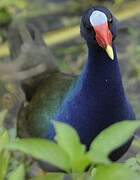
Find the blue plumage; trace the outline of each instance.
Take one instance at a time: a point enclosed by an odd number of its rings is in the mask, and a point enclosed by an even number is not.
[[[111,61],[103,49],[97,45],[88,44],[89,54],[87,63],[83,71],[80,76],[77,80],[72,86],[67,94],[66,93],[65,99],[57,113],[55,119],[67,123],[71,125],[76,129],[80,136],[82,143],[86,144],[88,148],[91,142],[103,129],[116,122],[123,120],[128,120],[135,119],[135,116],[131,107],[125,95],[124,90],[122,83],[120,71],[115,47],[114,46],[114,51],[115,57],[114,61]],[[48,136],[52,138],[55,134],[52,128],[48,132]]]
[[[124,120],[131,120],[135,119],[135,115],[131,106],[125,94],[122,82],[115,44],[114,40],[116,36],[116,21],[109,10],[103,7],[92,7],[86,11],[82,17],[80,31],[87,44],[88,50],[88,55],[87,62],[79,78],[64,74],[58,71],[53,73],[47,77],[45,77],[37,88],[29,104],[24,110],[20,112],[18,124],[18,134],[22,137],[28,136],[54,139],[55,133],[51,120],[61,121],[73,126],[77,131],[83,144],[85,144],[88,149],[92,140],[104,129],[116,122]],[[112,154],[111,159],[116,161],[127,150],[131,142],[130,140],[125,145],[118,149]]]

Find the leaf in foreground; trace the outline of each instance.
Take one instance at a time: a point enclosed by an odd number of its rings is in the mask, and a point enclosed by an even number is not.
[[[7,131],[5,130],[0,136],[0,151],[2,151],[5,146],[9,143],[9,136]]]
[[[25,174],[24,165],[21,164],[20,166],[15,169],[15,170],[10,173],[8,180],[24,180],[25,178]]]
[[[89,152],[89,156],[92,162],[97,163],[110,163],[108,156],[111,152],[119,147],[125,143],[132,137],[134,133],[140,126],[140,121],[124,121],[117,123],[102,131],[96,138],[92,143]]]
[[[6,147],[10,150],[18,150],[27,154],[31,155],[35,158],[40,160],[45,161],[62,169],[66,171],[69,171],[70,167],[70,163],[69,158],[67,154],[63,149],[53,142],[42,139],[36,138],[31,138],[27,139],[15,140],[16,141],[11,143]]]
[[[30,179],[33,180],[93,180],[93,177],[92,177],[85,173],[71,173],[67,174],[61,173],[46,173],[46,174]]]
[[[57,135],[56,135],[55,139],[60,146],[66,151],[70,158],[72,170],[72,172],[83,172],[88,165],[89,165],[90,161],[88,155],[87,157],[86,149],[85,145],[81,144],[80,139],[75,129],[69,125],[65,124],[67,123],[57,122],[55,121],[54,125],[56,132]]]
[[[63,180],[66,175],[67,174],[61,173],[48,173],[45,175],[39,176],[32,179],[33,180]]]
[[[0,180],[3,180],[5,178],[8,168],[8,167],[10,156],[9,152],[5,151],[1,151],[0,154]]]
[[[97,167],[96,172],[94,178],[94,180],[139,180],[140,178],[140,176],[134,171],[130,168],[122,164],[114,164],[110,165],[101,165]]]

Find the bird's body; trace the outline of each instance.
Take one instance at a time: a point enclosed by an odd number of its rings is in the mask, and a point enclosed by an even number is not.
[[[76,77],[64,74],[58,71],[53,73],[48,76],[40,83],[38,85],[28,105],[19,113],[18,128],[18,133],[21,137],[25,137],[27,135],[33,137],[39,137],[53,139],[55,135],[55,131],[51,122],[53,120],[61,121],[73,126],[77,131],[83,144],[85,144],[88,148],[92,140],[105,128],[119,121],[126,120],[131,120],[135,119],[135,115],[130,104],[125,94],[122,82],[120,70],[115,46],[113,40],[115,36],[115,30],[111,27],[109,31],[109,27],[113,26],[112,24],[107,25],[107,18],[113,18],[108,9],[96,7],[89,10],[85,14],[82,19],[81,32],[87,43],[88,49],[88,57],[87,62],[81,74]],[[95,28],[95,32],[89,28],[89,16],[91,23]],[[103,30],[98,29],[97,25],[106,22],[103,25]],[[94,21],[94,16],[99,16],[99,22],[98,22]],[[116,157],[121,157],[123,151]],[[95,11],[95,9],[99,9],[100,11]],[[113,157],[112,159],[117,159]]]
[[[53,74],[47,78],[41,83],[31,101],[26,108],[26,116],[18,121],[18,125],[20,130],[19,135],[23,136],[22,128],[28,136],[37,137],[48,138],[53,139],[55,134],[52,125],[51,120],[58,120],[67,123],[71,125],[76,129],[80,136],[82,143],[86,144],[88,148],[91,142],[103,129],[116,122],[123,120],[135,119],[135,116],[131,107],[125,95],[124,90],[122,83],[120,71],[116,54],[113,62],[109,60],[109,58],[100,46],[92,48],[94,49],[89,49],[89,53],[88,62],[79,76],[73,76],[57,72]],[[101,58],[104,58],[104,61],[100,61]]]

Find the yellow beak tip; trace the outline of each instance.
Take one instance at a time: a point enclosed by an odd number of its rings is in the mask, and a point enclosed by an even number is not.
[[[109,44],[106,49],[106,51],[111,60],[114,60],[114,54],[113,49]]]

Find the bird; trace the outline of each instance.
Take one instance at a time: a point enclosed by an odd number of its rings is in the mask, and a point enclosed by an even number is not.
[[[124,89],[117,54],[117,49],[115,45],[115,39],[117,35],[117,26],[116,19],[113,15],[110,10],[102,6],[93,6],[86,10],[81,18],[80,31],[82,37],[87,45],[88,53],[87,60],[80,75],[74,75],[62,73],[57,67],[54,71],[50,72],[43,78],[35,82],[31,89],[30,94],[27,87],[23,89],[28,100],[26,104],[21,107],[18,117],[17,125],[18,137],[33,137],[46,138],[54,141],[55,131],[52,121],[57,121],[69,124],[70,125],[75,128],[80,138],[81,143],[86,145],[87,149],[89,148],[91,143],[101,131],[113,124],[125,120],[136,120],[135,114]],[[132,140],[131,140],[110,154],[110,160],[115,161],[121,157],[126,151],[130,145]]]

